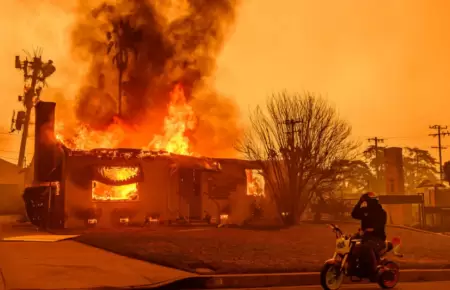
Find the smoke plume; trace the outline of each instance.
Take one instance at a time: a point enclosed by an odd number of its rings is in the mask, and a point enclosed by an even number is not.
[[[216,68],[216,60],[234,24],[239,0],[121,0],[107,2],[81,1],[77,9],[76,23],[72,32],[72,52],[75,60],[90,63],[84,86],[80,89],[77,99],[76,115],[78,120],[96,129],[106,128],[112,123],[117,112],[118,80],[118,71],[112,59],[117,50],[114,46],[107,55],[108,38],[107,33],[113,30],[113,23],[130,23],[126,38],[128,64],[123,77],[123,108],[122,121],[129,125],[148,128],[140,134],[152,134],[161,129],[169,100],[170,92],[176,84],[181,84],[185,91],[187,101],[193,108],[199,120],[197,128],[190,136],[198,153],[212,155],[224,153],[232,148],[232,143],[240,134],[238,110],[234,102],[216,92],[213,85],[213,79]]]

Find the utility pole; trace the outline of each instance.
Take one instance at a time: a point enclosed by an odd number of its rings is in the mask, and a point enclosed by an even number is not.
[[[374,142],[375,156],[375,160],[376,180],[376,185],[377,191],[381,188],[380,183],[380,173],[379,150],[379,143],[384,143],[384,139],[376,137],[374,137],[368,139],[368,142]]]
[[[290,149],[290,150],[294,150],[295,144],[295,133],[299,131],[297,130],[295,130],[295,126],[300,123],[302,123],[302,121],[297,119],[287,119],[282,122],[282,124],[286,125],[288,129],[286,132],[287,136],[287,142]]]
[[[53,60],[50,60],[46,63],[43,62],[41,56],[43,51],[39,49],[35,51],[32,60],[25,59],[24,61],[20,61],[20,56],[15,56],[15,68],[23,71],[24,83],[25,81],[24,90],[24,95],[18,95],[18,101],[23,103],[25,111],[19,111],[15,119],[13,114],[13,131],[22,129],[22,134],[19,155],[18,165],[21,169],[27,165],[24,164],[26,149],[26,145],[32,109],[33,109],[35,104],[40,100],[40,96],[42,89],[46,84],[45,82],[46,78],[53,74],[56,69],[53,64]]]
[[[438,149],[439,155],[439,170],[440,180],[441,184],[443,180],[443,175],[442,156],[442,151],[443,149],[447,149],[447,147],[443,147],[441,143],[441,138],[445,136],[449,136],[450,132],[446,131],[447,132],[442,132],[442,130],[446,130],[448,126],[434,125],[433,126],[429,126],[429,128],[433,130],[437,130],[437,133],[431,134],[429,134],[429,136],[436,137],[438,137],[438,146],[433,146],[432,148]]]
[[[300,132],[294,127],[298,124],[303,122],[298,119],[286,119],[280,124],[284,124],[287,128],[286,134],[287,136],[287,148],[281,148],[282,154],[284,150],[284,156],[288,156],[289,162],[286,164],[289,178],[288,186],[289,188],[289,194],[294,194],[298,189],[297,183],[299,170],[298,171],[299,165],[297,163],[298,161],[296,157],[299,152],[299,148],[295,146],[295,133]],[[295,213],[297,206],[293,202],[289,209],[290,215],[286,217],[289,220],[293,218],[292,213]]]

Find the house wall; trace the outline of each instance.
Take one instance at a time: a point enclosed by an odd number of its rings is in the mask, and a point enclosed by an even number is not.
[[[425,201],[424,205],[428,207],[450,207],[450,189],[446,188],[439,188],[430,187],[423,189],[424,195],[424,201]],[[448,228],[450,224],[450,216],[443,214],[445,215],[434,213],[436,214],[426,214],[426,222],[427,226]]]
[[[435,188],[424,188],[424,206],[428,207],[432,207],[436,206]],[[439,219],[437,214],[427,214],[425,218],[425,224],[429,226],[435,226],[438,222]]]
[[[253,197],[247,196],[245,166],[234,160],[221,161],[221,172],[217,173],[204,172],[202,175],[202,207],[204,212],[208,212],[213,218],[217,218],[224,209],[229,208],[228,222],[234,224],[240,224],[250,216],[250,205],[253,200]],[[212,184],[216,187],[211,186]]]
[[[450,189],[444,188],[439,188],[434,192],[435,206],[437,206],[450,207]]]
[[[88,156],[69,156],[65,159],[64,170],[64,177],[61,186],[62,190],[64,190],[65,200],[66,220],[65,227],[69,228],[84,227],[84,221],[79,216],[79,212],[90,208],[101,209],[102,214],[98,221],[97,227],[112,227],[111,214],[115,209],[127,209],[135,213],[130,219],[130,223],[144,223],[146,215],[150,215],[159,214],[163,221],[169,217],[168,209],[168,205],[172,205],[172,200],[173,196],[169,193],[171,184],[169,168],[169,161],[164,159],[143,160],[133,161],[140,165],[143,171],[144,181],[139,183],[139,199],[135,201],[92,201],[92,180],[88,178],[83,178],[83,171],[87,166],[94,165],[117,166],[117,160],[113,161],[109,160],[100,160],[94,157]],[[129,160],[126,164],[131,165]]]
[[[202,202],[202,210],[204,217],[208,213],[213,219],[218,219],[221,212],[229,204],[229,200],[218,196],[216,191],[215,193],[215,189],[211,188],[211,184],[214,183],[213,179],[217,178],[220,173],[202,172],[201,182]]]
[[[24,174],[19,173],[19,168],[14,164],[11,163],[4,160],[0,160],[0,215],[5,214],[24,214],[25,212],[24,204],[22,198],[22,194],[24,187]]]
[[[155,159],[153,160],[146,160],[142,161],[142,165],[144,176],[144,180],[141,191],[142,200],[142,208],[150,214],[155,214],[159,215],[162,221],[171,220],[178,216],[176,215],[179,205],[179,200],[177,194],[177,176],[170,168],[170,161],[165,159]]]
[[[143,223],[147,215],[153,216],[158,215],[161,221],[175,220],[180,216],[189,216],[189,200],[180,193],[179,171],[170,166],[173,160],[165,158],[122,160],[102,160],[92,156],[66,156],[64,163],[64,176],[60,187],[64,195],[66,216],[66,228],[85,227],[85,222],[78,213],[90,209],[101,209],[102,214],[98,221],[98,227],[113,227],[110,216],[114,209],[120,209],[125,208],[133,211],[135,215],[129,219],[131,223]],[[255,198],[247,195],[247,188],[245,170],[245,166],[234,161],[221,162],[222,168],[221,172],[215,172],[201,171],[201,205],[203,217],[207,211],[213,218],[218,218],[221,212],[228,208],[230,209],[228,223],[240,224],[251,216],[250,207]],[[120,166],[120,162],[126,165],[139,164],[143,171],[143,182],[139,183],[139,201],[92,201],[92,177],[82,177],[87,167],[92,165],[113,166]],[[215,188],[211,187],[210,178],[214,179]]]
[[[168,184],[168,193],[166,201],[166,205],[165,220],[176,220],[180,215],[187,216],[187,207],[182,198],[179,194],[179,176],[178,171],[169,168],[168,173],[168,178],[170,181]]]

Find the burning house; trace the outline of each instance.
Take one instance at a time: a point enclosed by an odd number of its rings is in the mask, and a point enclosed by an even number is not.
[[[240,207],[256,192],[260,195],[265,186],[257,178],[252,181],[252,171],[258,168],[252,162],[232,159],[215,159],[174,154],[163,151],[150,151],[134,149],[110,149],[76,150],[70,149],[57,141],[55,133],[55,103],[47,102],[40,102],[36,105],[34,173],[33,185],[25,189],[24,198],[29,218],[36,226],[56,228],[77,228],[95,225],[102,227],[110,227],[123,224],[143,224],[154,221],[163,222],[171,222],[179,219],[190,220],[204,219],[206,215],[215,218],[234,218],[237,223],[247,217]],[[254,185],[255,181],[260,185],[257,189]]]
[[[246,183],[246,170],[256,166],[250,162],[194,157],[194,152],[200,155],[232,156],[234,139],[241,134],[239,110],[233,100],[223,96],[215,89],[214,78],[217,67],[216,60],[233,27],[240,1],[217,0],[213,1],[175,1],[162,5],[153,1],[120,1],[84,3],[74,11],[70,34],[69,64],[77,72],[83,71],[83,76],[77,83],[70,77],[74,89],[59,88],[64,94],[70,95],[71,111],[54,122],[55,104],[42,102],[36,103],[34,179],[24,193],[29,216],[37,224],[55,227],[74,227],[90,225],[111,226],[117,223],[140,223],[151,220],[169,221],[177,219],[197,219],[207,215],[218,218],[221,213],[237,210],[247,196]]]

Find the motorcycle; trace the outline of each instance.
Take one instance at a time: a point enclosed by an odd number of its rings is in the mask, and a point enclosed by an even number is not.
[[[351,236],[343,233],[337,225],[329,224],[336,236],[335,252],[332,258],[326,261],[320,273],[320,279],[321,285],[324,290],[336,290],[340,288],[345,277],[349,277],[351,282],[360,282],[366,279],[370,279],[364,273],[359,261],[359,252],[362,240],[360,236]],[[377,259],[376,280],[370,282],[376,282],[382,289],[390,289],[395,287],[399,279],[399,266],[394,262],[383,257],[387,254],[392,251],[394,255],[399,257],[403,256],[398,251],[400,244],[400,239],[395,238],[391,242],[386,241],[385,246],[376,256]]]

